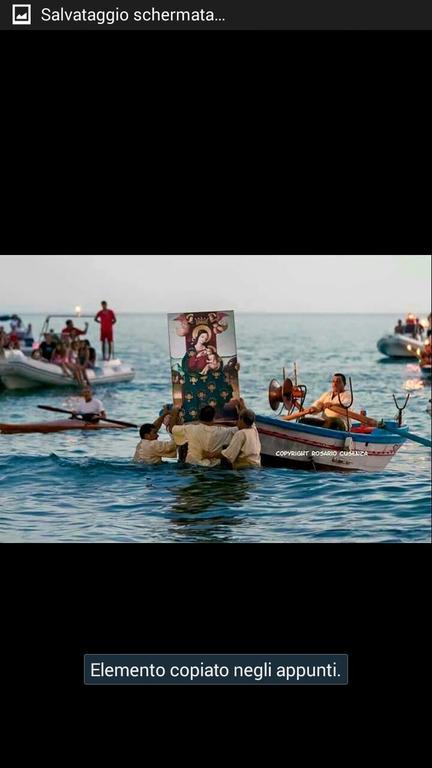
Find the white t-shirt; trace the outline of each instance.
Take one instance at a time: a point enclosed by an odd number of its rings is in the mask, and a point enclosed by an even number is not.
[[[172,435],[177,445],[181,445],[188,444],[188,451],[186,459],[187,463],[205,466],[215,466],[220,464],[220,459],[203,459],[203,451],[214,452],[220,452],[222,448],[230,443],[232,435],[239,430],[235,427],[212,426],[199,422],[181,425],[177,425],[172,428]]]
[[[81,414],[86,414],[99,413],[104,410],[104,406],[100,400],[96,398],[92,398],[88,403],[84,398],[80,398],[76,407],[75,408],[76,411]]]
[[[138,444],[135,451],[134,460],[136,462],[151,464],[158,464],[162,462],[162,457],[173,458],[177,458],[177,452],[175,443],[173,440],[165,441],[142,439]]]
[[[313,407],[318,407],[322,404],[326,402],[332,401],[335,405],[340,406],[339,398],[340,397],[340,400],[343,406],[349,406],[351,399],[351,393],[346,391],[339,393],[339,397],[338,396],[333,394],[332,390],[324,393],[313,403]],[[322,412],[326,418],[341,418],[341,414],[331,410],[327,408]],[[354,402],[350,407],[351,410],[355,409]]]
[[[251,428],[238,430],[236,434],[234,434],[228,447],[222,451],[222,455],[228,459],[235,469],[243,467],[252,467],[261,466],[261,445],[259,435],[254,424]]]

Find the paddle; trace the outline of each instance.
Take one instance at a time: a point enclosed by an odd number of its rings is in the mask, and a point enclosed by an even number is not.
[[[294,414],[288,415],[281,417],[285,420],[289,421],[297,419],[309,414],[309,410],[304,410],[302,411],[298,411],[298,412]]]
[[[38,408],[50,411],[68,414],[74,416],[78,418],[80,414],[77,414],[71,411],[50,406],[38,405]],[[98,417],[99,420],[110,423],[116,424],[127,427],[137,428],[138,425],[122,421]]]
[[[400,434],[407,439],[414,441],[427,447],[432,447],[432,442],[428,439],[410,432],[404,432],[402,433],[398,431],[393,427],[389,427],[383,422],[378,422],[374,419],[369,418],[355,412],[348,410],[348,416],[368,426],[374,426],[380,429],[382,429],[394,435]],[[341,414],[345,415],[346,409],[340,406],[331,404],[331,409]]]

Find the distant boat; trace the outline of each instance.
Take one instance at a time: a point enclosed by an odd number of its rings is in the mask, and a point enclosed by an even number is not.
[[[77,381],[66,374],[59,365],[27,357],[19,350],[4,350],[4,354],[0,358],[0,380],[7,389],[28,389],[43,386],[82,387]],[[131,381],[135,375],[135,369],[118,359],[108,361],[104,361],[93,369],[85,369],[90,386],[112,384]]]
[[[29,349],[12,350],[4,349],[0,357],[0,381],[7,389],[27,389],[44,386],[82,387],[77,381],[65,373],[60,366],[31,356],[38,348],[46,333],[51,333],[60,337],[60,332],[56,333],[50,328],[52,319],[57,318],[65,319],[69,317],[74,319],[93,318],[93,315],[69,315],[65,313],[49,315],[45,318],[39,338],[39,343],[35,343]],[[131,381],[135,375],[134,368],[118,359],[112,359],[108,361],[102,361],[93,368],[86,368],[86,375],[91,386],[102,384],[112,384]]]
[[[422,342],[419,340],[404,334],[388,334],[377,341],[377,347],[380,352],[388,357],[403,358],[418,358],[421,351]]]

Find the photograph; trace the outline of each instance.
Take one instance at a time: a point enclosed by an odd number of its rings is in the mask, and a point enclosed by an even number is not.
[[[0,310],[0,473],[2,477],[0,541],[12,543],[362,543],[430,543],[431,383],[431,258],[425,255],[270,255],[233,255],[30,255],[0,256],[3,287]]]

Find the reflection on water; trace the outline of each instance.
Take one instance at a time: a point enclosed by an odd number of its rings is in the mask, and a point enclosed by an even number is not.
[[[170,506],[170,519],[176,526],[193,527],[195,536],[201,534],[203,539],[210,540],[230,540],[229,529],[235,525],[240,525],[245,519],[245,510],[256,482],[257,471],[253,470],[230,471],[217,469],[210,470],[197,467],[188,469],[187,482],[170,488],[169,492],[172,496],[172,502]],[[223,536],[223,528],[228,529]]]

